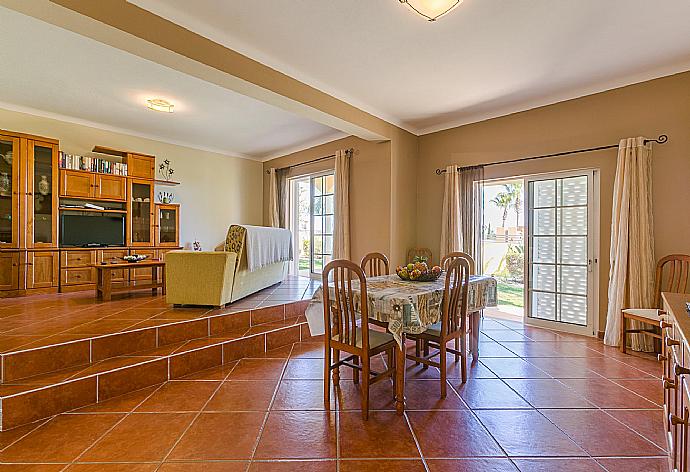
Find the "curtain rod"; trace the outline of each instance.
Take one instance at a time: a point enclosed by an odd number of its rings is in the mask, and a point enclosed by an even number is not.
[[[567,151],[556,153],[537,156],[534,156],[502,161],[488,163],[481,165],[476,165],[471,167],[477,167],[482,166],[486,167],[491,166],[526,161],[567,155],[587,152],[598,151],[607,149],[618,148],[620,144],[612,144],[614,145],[609,145],[583,149]],[[668,141],[668,135],[662,134],[656,139],[645,139],[644,142],[645,145],[650,142],[654,142],[662,145]],[[435,172],[438,176],[446,173],[446,169],[436,169]]]
[[[274,169],[277,170],[288,169],[300,166],[317,162],[335,157],[335,154],[334,154],[326,156],[317,158],[307,161],[296,164]],[[349,152],[353,154],[354,154],[354,148],[350,148],[345,150],[347,151],[345,152]],[[266,170],[266,174],[270,174],[270,170]]]

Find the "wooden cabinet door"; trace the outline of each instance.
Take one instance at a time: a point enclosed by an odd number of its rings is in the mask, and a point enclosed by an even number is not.
[[[154,187],[152,181],[136,179],[128,179],[128,216],[127,220],[128,230],[128,241],[131,246],[144,246],[149,247],[154,245]]]
[[[51,143],[32,140],[21,140],[27,147],[26,172],[22,174],[25,181],[25,198],[22,202],[23,208],[22,213],[26,219],[26,221],[25,248],[57,248],[58,180],[58,145]]]
[[[96,176],[95,197],[101,199],[126,201],[126,178],[118,175],[106,175],[98,174]]]
[[[155,177],[155,158],[151,156],[146,156],[134,154],[129,154],[127,158],[127,172],[128,176],[152,179]]]
[[[0,253],[0,290],[17,290],[19,287],[19,252],[7,252],[5,253]]]
[[[29,252],[27,255],[27,289],[56,287],[58,285],[59,271],[59,259],[57,250],[48,252]]]
[[[0,247],[7,248],[14,248],[19,247],[19,230],[20,214],[19,191],[19,180],[21,155],[20,148],[20,138],[12,136],[0,135]]]
[[[94,198],[95,179],[94,175],[86,172],[69,170],[60,170],[60,196],[66,197],[85,198]]]
[[[155,226],[156,246],[168,246],[175,247],[179,246],[179,205],[173,204],[156,204],[156,222]]]

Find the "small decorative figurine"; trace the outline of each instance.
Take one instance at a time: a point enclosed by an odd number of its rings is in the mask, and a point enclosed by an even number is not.
[[[174,195],[172,193],[168,192],[159,192],[158,195],[159,202],[164,204],[173,203],[174,199]]]
[[[193,250],[196,251],[200,251],[202,250],[201,245],[201,243],[197,240],[196,239],[193,243]]]

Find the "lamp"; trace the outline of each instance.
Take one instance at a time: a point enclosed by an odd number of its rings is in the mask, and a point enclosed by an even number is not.
[[[463,0],[398,0],[403,4],[408,6],[409,8],[429,21],[434,21],[448,13],[461,4]]]
[[[166,100],[160,99],[147,99],[147,107],[152,110],[162,112],[173,113],[174,109],[174,105]]]

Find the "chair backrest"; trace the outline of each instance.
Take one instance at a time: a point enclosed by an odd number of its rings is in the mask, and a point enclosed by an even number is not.
[[[466,330],[468,299],[468,293],[470,270],[470,265],[468,259],[457,257],[448,266],[445,281],[445,285],[442,306],[442,317],[441,336],[444,337],[459,331],[465,334]]]
[[[661,292],[684,293],[689,293],[690,287],[688,283],[690,266],[690,255],[677,254],[673,254],[664,257],[658,261],[656,269],[655,284],[655,307],[661,307]]]
[[[414,262],[415,257],[420,257],[426,261],[429,266],[432,262],[432,252],[429,248],[419,247],[415,247],[408,250],[407,257],[407,263]]]
[[[327,264],[322,273],[322,278],[325,332],[326,342],[333,340],[356,348],[356,337],[358,312],[361,317],[362,349],[366,351],[369,345],[368,334],[368,316],[366,278],[362,269],[352,262],[344,259],[336,259]],[[353,288],[354,280],[359,282],[359,296]]]
[[[372,277],[384,275],[389,275],[389,263],[388,259],[384,254],[375,252],[365,255],[361,262],[360,266],[363,272],[368,276]]]
[[[462,258],[467,260],[469,265],[470,274],[475,276],[476,272],[476,264],[474,258],[470,255],[466,253],[457,251],[449,253],[442,258],[441,263],[441,267],[443,270],[447,270],[449,265],[458,258]]]

